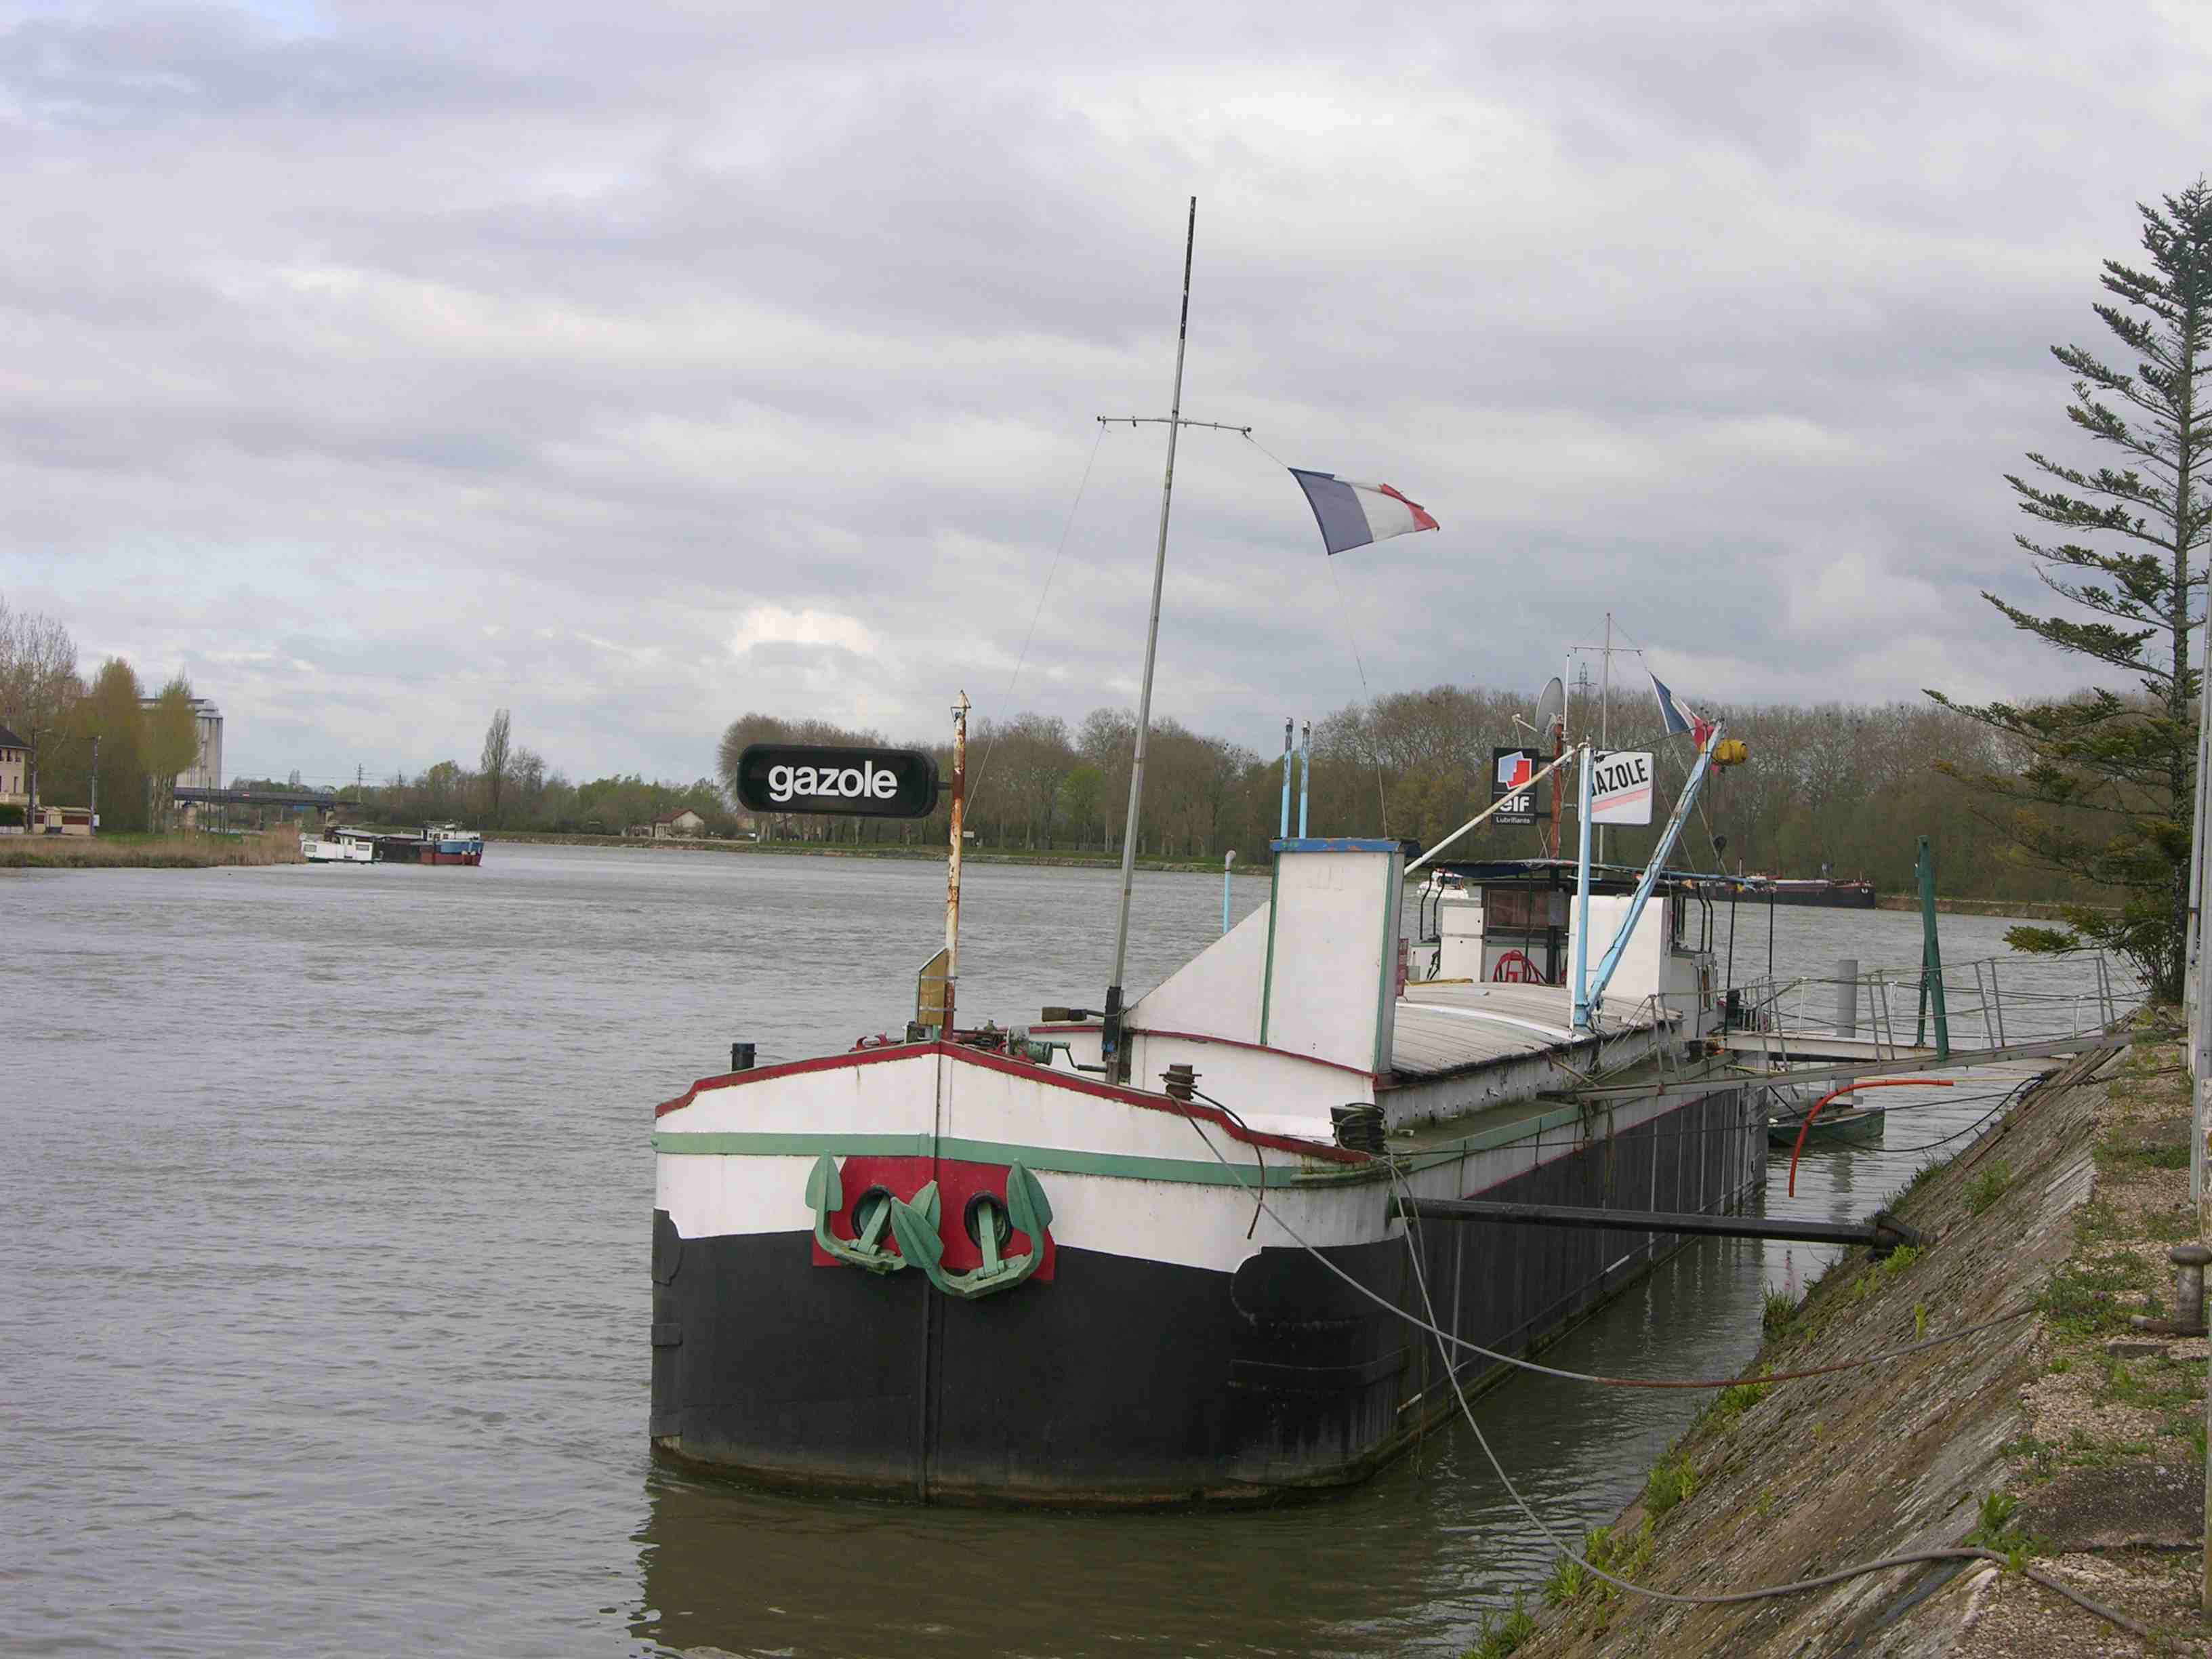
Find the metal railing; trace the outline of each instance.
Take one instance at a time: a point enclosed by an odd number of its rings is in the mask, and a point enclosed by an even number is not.
[[[2077,951],[2045,957],[2009,956],[1945,964],[1941,969],[1878,969],[1848,976],[1812,975],[1755,981],[1729,993],[1724,1030],[1761,1037],[1771,1063],[1788,1064],[1793,1047],[1816,1050],[1844,1042],[1865,1044],[1875,1056],[1904,1058],[1936,1047],[1939,982],[1952,1050],[1991,1049],[2099,1033],[2131,1012],[2139,998],[2132,983],[2120,983],[2109,960],[2100,952]]]
[[[1591,1077],[1605,1078],[1629,1071],[1656,1056],[1662,1076],[1679,1076],[1682,1071],[1681,1048],[1713,1028],[1700,1017],[1700,1010],[1710,1006],[1696,992],[1651,993],[1638,1000],[1624,1020],[1613,1014],[1620,1000],[1609,1000],[1606,1008],[1596,1014],[1594,1027],[1599,1043]]]

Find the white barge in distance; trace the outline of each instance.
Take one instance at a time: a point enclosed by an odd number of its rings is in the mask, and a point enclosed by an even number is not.
[[[651,1437],[664,1452],[772,1483],[950,1501],[1118,1505],[1263,1501],[1365,1478],[1456,1403],[1425,1320],[1422,1279],[1445,1332],[1503,1353],[1537,1347],[1680,1244],[1679,1237],[1576,1227],[1406,1223],[1398,1200],[1469,1197],[1640,1212],[1733,1212],[1765,1184],[1765,1125],[1748,1090],[1585,1109],[1549,1095],[1604,1073],[1695,1063],[1717,1020],[1711,954],[1682,936],[1683,896],[1660,892],[1644,910],[1589,1030],[1574,1029],[1566,987],[1484,979],[1480,894],[1448,896],[1423,981],[1406,982],[1404,848],[1395,841],[1294,839],[1276,842],[1270,901],[1124,1012],[1121,1066],[1107,1064],[1101,1020],[1071,1017],[1018,1030],[925,1028],[921,1040],[706,1078],[657,1109]],[[1613,939],[1630,901],[1591,899],[1593,947]],[[1459,1348],[1461,1382],[1478,1382],[1495,1362]]]

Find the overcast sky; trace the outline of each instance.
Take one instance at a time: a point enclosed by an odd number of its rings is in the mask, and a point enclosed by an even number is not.
[[[2056,341],[2100,347],[2098,261],[2138,252],[2135,202],[2179,190],[2212,162],[2212,32],[2200,7],[1992,4],[1047,6],[271,3],[259,5],[35,5],[0,10],[0,132],[11,213],[0,252],[0,597],[68,623],[90,668],[121,653],[153,683],[181,667],[227,714],[229,769],[331,780],[474,757],[491,710],[569,775],[702,775],[726,721],[750,709],[934,734],[960,688],[987,714],[1134,704],[1165,440],[1159,427],[1099,433],[1095,415],[1166,412],[1188,197],[1200,198],[1184,415],[1255,429],[1187,433],[1179,455],[1158,708],[1265,750],[1285,714],[1322,714],[1373,694],[1449,681],[1536,689],[1612,611],[1692,703],[2047,690],[2053,672],[1976,594],[2032,592],[2003,477],[2031,447],[2092,459],[2065,426]],[[1326,559],[1304,501],[1281,461],[1391,483],[1431,510],[1443,529]]]

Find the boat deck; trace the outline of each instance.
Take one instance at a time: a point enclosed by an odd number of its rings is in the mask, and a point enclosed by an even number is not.
[[[1529,1058],[1595,1040],[1572,1032],[1571,994],[1567,988],[1537,984],[1432,981],[1410,984],[1397,1005],[1392,1047],[1392,1070],[1401,1080],[1437,1076],[1481,1065]],[[1652,1026],[1649,1000],[1607,997],[1597,1010],[1601,1029],[1607,1037]]]
[[[1517,1139],[1540,1128],[1577,1116],[1572,1105],[1557,1097],[1539,1096],[1489,1107],[1440,1121],[1410,1125],[1394,1133],[1389,1142],[1393,1154],[1414,1155],[1470,1151]]]

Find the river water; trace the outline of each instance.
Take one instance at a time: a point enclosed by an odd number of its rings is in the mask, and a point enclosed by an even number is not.
[[[752,1039],[764,1060],[836,1048],[905,1020],[917,967],[941,939],[942,868],[930,864],[494,846],[481,870],[379,866],[0,875],[0,1649],[13,1653],[979,1655],[1458,1653],[1488,1607],[1543,1575],[1550,1550],[1505,1497],[1462,1424],[1354,1492],[1262,1513],[1101,1516],[954,1511],[765,1495],[658,1463],[647,1450],[652,1108]],[[1765,1291],[1816,1276],[1827,1256],[1805,1246],[1712,1241],[1686,1251],[1547,1356],[1562,1366],[1646,1376],[1726,1374],[1753,1352]],[[1705,1396],[1509,1382],[1476,1407],[1516,1482],[1562,1532],[1611,1517]],[[1045,1002],[1097,1003],[1109,962],[1111,872],[971,866],[963,908],[962,1012],[1020,1021]],[[1870,1210],[2009,1083],[1898,1091],[1886,1148],[1808,1158],[1794,1202],[1774,1186],[1769,1209],[1849,1218]],[[1784,910],[1773,919],[1779,971],[1917,961],[1920,923],[1908,914]],[[1140,876],[1128,983],[1151,985],[1218,932],[1218,878]],[[2002,920],[1944,918],[1946,960],[2002,954]],[[1735,978],[1765,971],[1767,915],[1741,912]],[[1236,884],[1239,915],[1265,896],[1250,878]]]

